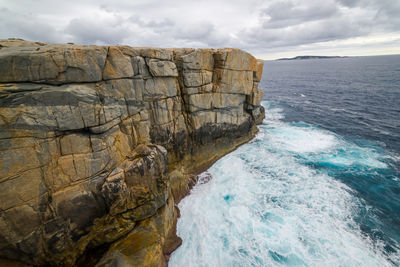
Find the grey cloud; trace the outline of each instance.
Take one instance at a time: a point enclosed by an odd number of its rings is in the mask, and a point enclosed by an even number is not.
[[[157,29],[160,28],[164,28],[171,27],[175,26],[175,22],[168,18],[164,18],[156,20],[154,19],[146,20],[141,17],[137,15],[133,15],[128,18],[128,21],[139,26],[144,27]]]
[[[365,20],[369,20],[374,22],[377,29],[385,30],[389,29],[393,29],[399,32],[400,28],[400,1],[394,0],[335,0],[339,5],[347,7],[351,9],[354,8],[355,11],[357,9],[362,10],[369,11],[375,15],[362,18]]]
[[[266,49],[271,49],[279,47],[286,48],[337,40],[341,40],[368,35],[375,32],[388,32],[396,26],[394,13],[389,15],[389,10],[396,10],[398,5],[392,3],[392,8],[383,7],[379,0],[353,1],[354,2],[344,0],[343,6],[345,3],[348,8],[342,9],[335,2],[327,0],[322,3],[314,1],[303,1],[300,6],[298,1],[281,1],[270,4],[259,13],[259,23],[255,26],[243,29],[239,35],[247,40],[247,44],[241,44],[254,51],[262,51]],[[347,6],[354,5],[354,9]],[[376,1],[374,4],[370,1]]]
[[[374,8],[378,10],[375,19],[379,24],[382,23],[382,26],[386,26],[396,31],[400,31],[400,1],[380,0],[382,1],[375,0],[373,6]]]
[[[12,11],[6,8],[0,8],[0,36],[15,37],[23,38],[28,39],[34,41],[57,42],[62,42],[63,40],[62,36],[50,25],[46,24],[42,22],[33,14],[20,14]]]
[[[335,1],[343,6],[350,7],[354,7],[358,5],[360,1],[361,0],[337,0]]]
[[[111,17],[106,19],[99,18],[95,21],[90,19],[76,18],[70,21],[65,31],[72,39],[79,43],[112,44],[128,44],[136,46],[177,46],[173,43],[179,43],[183,46],[204,47],[220,46],[226,44],[229,38],[226,34],[219,33],[214,24],[207,22],[192,22],[185,25],[176,25],[170,18],[163,18],[146,20],[139,16],[133,15],[125,19],[117,13],[113,12]]]
[[[205,47],[210,47],[223,46],[228,44],[231,40],[227,33],[222,32],[218,31],[215,25],[205,21],[201,21],[203,22],[198,22],[178,27],[173,36],[178,39],[182,40],[186,40],[190,42],[197,42],[196,46]]]
[[[331,2],[328,1],[312,2],[309,3],[305,2],[301,5],[292,1],[284,1],[280,2],[276,2],[270,5],[266,8],[262,10],[261,14],[267,21],[264,22],[265,26],[273,25],[275,22],[282,26],[287,26],[296,24],[300,22],[311,21],[329,18],[334,15],[337,14],[338,10],[336,6]]]
[[[242,35],[251,42],[251,48],[259,52],[266,49],[280,47],[285,48],[308,44],[343,39],[351,37],[360,36],[363,34],[361,27],[351,25],[351,22],[344,18],[338,21],[334,19],[319,21],[309,22],[290,27],[279,29],[270,29],[261,27],[255,28],[242,32]]]
[[[115,44],[122,43],[124,39],[127,35],[132,34],[129,28],[122,24],[123,25],[119,24],[123,21],[119,18],[115,18],[110,20],[93,20],[81,18],[77,18],[70,21],[70,22],[65,29],[65,33],[69,34],[71,37],[71,39],[79,43],[108,44]]]
[[[196,47],[238,47],[256,53],[279,49],[294,49],[301,46],[362,36],[368,36],[376,33],[391,34],[400,32],[400,0],[271,0],[267,1],[261,0],[244,1],[236,0],[210,0],[194,1],[174,0],[168,1],[146,0],[116,0],[111,3],[109,0],[74,0],[66,1],[42,0],[39,5],[35,1],[23,0],[0,0],[0,38],[17,37],[37,41],[106,44],[125,44],[135,46]]]

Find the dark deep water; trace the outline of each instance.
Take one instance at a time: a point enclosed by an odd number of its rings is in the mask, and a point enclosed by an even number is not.
[[[338,59],[320,60],[286,61],[265,61],[264,75],[260,84],[264,91],[264,99],[270,101],[283,104],[286,121],[302,121],[320,126],[349,138],[369,140],[375,142],[386,149],[398,155],[400,151],[400,55],[388,56],[360,57]]]
[[[220,160],[206,172],[200,175],[200,181],[188,196],[180,203],[181,217],[178,222],[178,235],[182,237],[184,243],[171,257],[170,266],[382,266],[400,266],[400,55],[293,61],[266,61],[260,86],[264,91],[264,105],[266,109],[266,118],[256,138]]]
[[[387,163],[387,168],[363,168],[354,164],[344,166],[325,162],[318,158],[304,159],[314,168],[323,170],[353,189],[358,197],[364,200],[367,208],[357,219],[361,229],[375,240],[382,240],[388,253],[399,251],[400,235],[400,55],[390,56],[359,57],[338,59],[294,61],[289,62],[275,61],[265,61],[264,74],[261,86],[264,90],[264,98],[283,107],[286,122],[303,122],[329,130],[360,146],[374,150],[382,156],[382,162]],[[334,156],[345,157],[346,151],[338,151]]]

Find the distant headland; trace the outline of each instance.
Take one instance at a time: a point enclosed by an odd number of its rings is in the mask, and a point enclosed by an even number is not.
[[[295,56],[297,57],[289,58],[281,58],[276,60],[300,60],[317,59],[323,59],[340,58],[348,58],[348,56]]]

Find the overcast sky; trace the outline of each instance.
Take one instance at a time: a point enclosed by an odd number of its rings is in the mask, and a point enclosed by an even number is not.
[[[260,58],[271,59],[301,55],[361,55],[400,54],[400,0],[230,0],[198,0],[194,1],[184,0],[71,0],[66,1],[48,0],[0,0],[0,39],[15,37],[36,41],[61,43],[70,42],[88,44],[123,44],[135,46],[184,47],[235,47],[243,49]]]

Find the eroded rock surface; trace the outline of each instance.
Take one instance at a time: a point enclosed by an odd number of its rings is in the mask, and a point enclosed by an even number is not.
[[[180,243],[175,234],[175,225],[178,212],[174,204],[186,194],[195,181],[195,174],[240,144],[251,139],[257,130],[255,125],[263,120],[264,111],[260,104],[263,92],[258,87],[264,62],[239,49],[170,49],[117,46],[108,47],[35,43],[21,40],[1,40],[0,45],[0,258],[36,265],[72,266],[87,251],[106,244],[110,246],[98,266],[162,266],[168,256]]]

